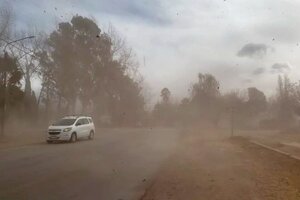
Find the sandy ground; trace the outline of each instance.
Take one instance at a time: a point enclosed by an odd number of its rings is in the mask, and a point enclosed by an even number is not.
[[[261,130],[253,131],[246,131],[238,130],[240,131],[236,131],[235,135],[244,137],[250,140],[251,141],[257,142],[261,144],[266,145],[273,148],[291,155],[300,158],[300,135],[298,132],[284,133],[283,133],[279,131],[266,131]]]
[[[6,149],[10,147],[24,146],[29,145],[36,144],[40,144],[45,138],[45,134],[47,129],[41,129],[37,130],[23,130],[8,132],[5,133],[4,138],[2,135],[0,138],[0,150],[2,149]]]
[[[156,177],[154,181],[141,198],[143,200],[165,200],[170,199],[177,200],[192,199],[199,200],[277,200],[296,200],[300,199],[300,162],[257,146],[240,137],[228,139],[228,136],[217,131],[200,130],[202,131],[193,131],[186,136],[182,141],[182,145],[178,146],[176,153],[170,158],[168,162]]]
[[[63,143],[61,144],[46,144],[43,135],[37,134],[31,142],[27,139],[23,145],[18,141],[14,143],[12,141],[2,142],[0,150],[0,200],[18,200],[22,199],[31,200],[83,199],[123,200],[132,199],[138,199],[142,195],[154,176],[159,170],[163,164],[173,152],[178,140],[178,131],[170,129],[109,129],[105,130],[98,130],[94,141],[81,141],[74,144]]]

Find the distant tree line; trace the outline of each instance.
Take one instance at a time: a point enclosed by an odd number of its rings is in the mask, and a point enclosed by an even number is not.
[[[278,77],[277,93],[268,100],[262,91],[254,87],[250,87],[245,90],[237,90],[221,94],[220,89],[220,85],[216,78],[210,74],[203,74],[199,73],[198,78],[198,82],[194,83],[189,91],[189,96],[182,99],[180,103],[175,103],[171,101],[171,91],[167,88],[163,88],[161,92],[161,100],[154,107],[152,114],[152,122],[157,125],[185,125],[196,125],[218,127],[231,125],[231,118],[234,117],[234,126],[237,128],[250,128],[279,129],[299,128],[300,104],[300,83],[292,83],[288,77],[280,75]]]

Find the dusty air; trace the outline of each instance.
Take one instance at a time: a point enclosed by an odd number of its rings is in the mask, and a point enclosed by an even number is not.
[[[0,200],[208,200],[300,200],[300,69],[300,13],[300,2],[293,0],[255,0],[249,1],[227,0],[178,0],[174,1],[162,0],[85,0],[44,1],[24,0],[0,0]]]

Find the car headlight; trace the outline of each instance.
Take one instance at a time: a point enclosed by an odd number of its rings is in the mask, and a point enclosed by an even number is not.
[[[67,132],[71,130],[73,128],[67,128],[63,129],[63,132]]]

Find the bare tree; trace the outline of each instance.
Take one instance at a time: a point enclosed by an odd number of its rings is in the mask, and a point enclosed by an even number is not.
[[[141,83],[143,82],[143,79],[141,75],[138,70],[139,66],[139,64],[136,58],[136,55],[131,47],[129,47],[127,43],[125,38],[121,37],[121,36],[116,29],[112,24],[109,24],[109,26],[107,30],[107,35],[109,36],[112,46],[111,51],[114,58],[121,64],[122,68],[125,72],[128,75],[132,78]]]
[[[283,127],[289,126],[293,122],[294,112],[294,107],[293,88],[293,84],[287,76],[281,77],[279,74],[278,79],[277,95],[278,111],[278,118]]]
[[[4,43],[3,40],[8,40],[10,37],[11,30],[11,26],[13,22],[13,10],[11,6],[8,2],[5,2],[0,5],[0,37],[2,41],[0,41],[0,45],[1,47]]]
[[[27,28],[29,29],[25,31],[21,31],[15,34],[17,38],[21,38],[29,36],[35,36],[35,37],[29,40],[23,40],[17,43],[14,47],[18,47],[13,49],[10,53],[14,53],[16,57],[17,57],[23,73],[25,86],[25,96],[31,96],[32,92],[31,85],[31,79],[38,76],[39,68],[38,56],[36,56],[36,53],[39,52],[44,49],[46,37],[46,35],[35,28]]]

